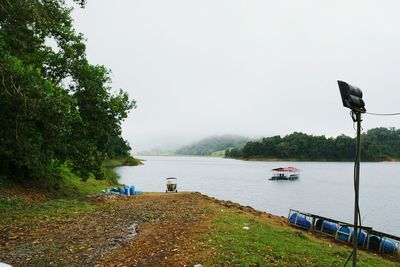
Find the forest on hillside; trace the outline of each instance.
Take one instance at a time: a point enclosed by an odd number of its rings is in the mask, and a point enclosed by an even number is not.
[[[225,150],[231,148],[235,148],[244,146],[250,139],[245,137],[232,135],[224,135],[220,136],[216,136],[205,138],[199,141],[189,145],[184,146],[176,150],[176,154],[181,155],[192,155],[209,156],[220,151],[222,156]]]
[[[253,158],[274,159],[303,160],[328,161],[352,161],[355,157],[355,138],[343,135],[333,138],[327,138],[324,136],[318,136],[308,135],[304,133],[295,132],[283,137],[280,136],[266,137],[258,141],[251,141],[246,143],[243,148],[234,148],[225,150],[225,157],[232,158],[240,158],[249,159]],[[400,160],[400,129],[379,127],[369,130],[361,135],[361,160],[368,161]]]
[[[60,180],[64,172],[72,172],[85,180],[91,175],[98,179],[103,179],[105,175],[104,163],[106,159],[129,154],[129,144],[121,136],[121,124],[135,104],[124,91],[113,92],[111,85],[110,72],[105,66],[92,64],[87,60],[84,36],[74,30],[71,15],[72,7],[84,8],[85,0],[66,1],[62,0],[43,1],[39,0],[14,0],[0,2],[0,163],[0,176],[24,180],[49,179]]]

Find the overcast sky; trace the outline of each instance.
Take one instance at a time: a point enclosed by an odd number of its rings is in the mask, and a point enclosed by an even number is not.
[[[123,124],[123,136],[128,139],[135,152],[155,148],[181,145],[209,135],[226,134],[236,134],[254,137],[260,136],[283,135],[296,131],[319,135],[334,136],[343,133],[354,136],[353,124],[346,109],[342,105],[336,80],[341,79],[358,86],[363,90],[367,110],[371,112],[400,112],[400,1],[309,1],[203,0],[199,1],[179,0],[89,0],[84,10],[76,9],[73,14],[77,30],[83,33],[87,39],[87,53],[91,63],[107,65],[112,71],[113,87],[125,89],[137,102],[138,106]],[[374,117],[366,114],[363,124],[364,129],[382,126],[399,127],[400,117]]]

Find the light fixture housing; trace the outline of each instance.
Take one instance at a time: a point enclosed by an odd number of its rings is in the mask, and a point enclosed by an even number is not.
[[[362,98],[363,94],[361,90],[357,87],[349,84],[343,81],[337,80],[343,104],[343,106],[349,108],[353,111],[355,112],[364,113],[366,112],[365,105],[365,104]]]

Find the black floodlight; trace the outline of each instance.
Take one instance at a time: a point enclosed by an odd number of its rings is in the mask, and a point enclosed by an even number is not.
[[[351,115],[354,122],[357,122],[356,154],[354,178],[355,203],[354,206],[354,229],[353,233],[356,233],[353,238],[353,267],[357,267],[357,254],[359,235],[360,234],[359,227],[359,222],[358,220],[360,215],[359,206],[359,189],[360,169],[361,141],[360,134],[361,136],[361,113],[366,113],[365,104],[362,98],[363,95],[361,90],[357,87],[351,85],[343,81],[337,80],[343,104],[343,106],[351,109],[352,111]]]
[[[343,106],[349,108],[353,111],[355,112],[364,113],[366,112],[365,105],[365,104],[362,98],[363,95],[361,90],[357,87],[349,84],[343,81],[338,80],[338,83],[340,91],[343,104]]]

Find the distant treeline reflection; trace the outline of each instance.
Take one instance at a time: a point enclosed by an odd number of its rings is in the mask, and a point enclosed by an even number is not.
[[[355,139],[345,135],[341,135],[335,138],[327,138],[324,136],[315,136],[297,132],[291,134],[283,137],[277,136],[263,138],[259,141],[249,141],[241,148],[234,148],[225,150],[225,157],[234,158],[255,159],[253,158],[268,159],[304,160],[327,161],[349,161],[354,160],[355,154]],[[362,138],[361,159],[365,161],[375,161],[396,160],[400,160],[400,130],[393,128],[381,128],[369,129],[366,133],[362,134]]]

